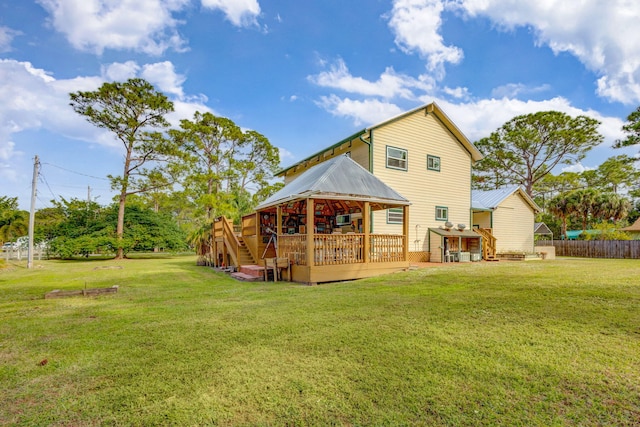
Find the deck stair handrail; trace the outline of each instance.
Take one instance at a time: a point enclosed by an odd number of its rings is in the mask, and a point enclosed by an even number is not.
[[[222,225],[222,238],[224,243],[228,250],[232,262],[236,267],[240,267],[240,247],[243,246],[234,230],[234,226],[232,222],[228,220],[225,216],[222,216],[217,219]]]
[[[488,228],[475,228],[474,231],[479,234],[483,237],[482,242],[482,256],[484,260],[495,259],[496,255],[496,250],[497,246],[496,244],[497,240],[493,234],[492,229]]]

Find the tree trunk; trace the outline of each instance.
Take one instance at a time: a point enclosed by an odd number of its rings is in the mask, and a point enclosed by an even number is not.
[[[123,188],[120,195],[119,202],[119,206],[118,213],[116,234],[117,244],[117,251],[115,259],[119,260],[124,258],[123,238],[124,224],[124,218],[126,198],[126,190]]]
[[[132,144],[128,147],[124,165],[122,186],[120,191],[119,204],[116,233],[117,245],[117,251],[115,259],[119,260],[124,259],[123,237],[124,233],[124,221],[125,207],[128,188],[129,168],[131,160]]]

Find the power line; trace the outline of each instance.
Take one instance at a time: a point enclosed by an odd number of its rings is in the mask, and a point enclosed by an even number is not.
[[[75,171],[59,166],[49,163],[44,162],[43,165],[49,165],[68,172],[83,176],[101,180],[109,181],[109,179],[107,178],[99,177]]]
[[[56,196],[53,192],[46,178],[42,172],[40,171],[38,175],[45,184],[53,197],[53,199],[57,201],[57,197]]]

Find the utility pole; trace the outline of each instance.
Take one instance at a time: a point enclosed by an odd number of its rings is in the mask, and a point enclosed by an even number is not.
[[[28,250],[28,257],[27,268],[31,269],[33,266],[34,233],[35,213],[35,208],[37,191],[36,187],[39,168],[40,164],[38,156],[36,154],[34,161],[33,173],[32,188],[31,202],[29,223]]]

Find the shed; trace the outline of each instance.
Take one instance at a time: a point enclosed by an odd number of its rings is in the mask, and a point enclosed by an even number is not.
[[[487,191],[477,190],[472,190],[472,203],[473,227],[478,229],[489,230],[496,240],[496,253],[534,253],[534,232],[535,214],[542,210],[518,184]]]

